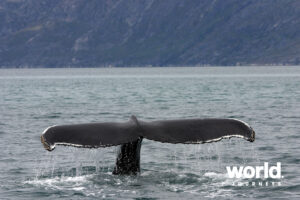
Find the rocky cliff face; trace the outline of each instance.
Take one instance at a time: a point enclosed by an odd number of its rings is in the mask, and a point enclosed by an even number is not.
[[[49,0],[1,0],[0,5],[0,67],[55,67],[76,66],[80,67],[99,66],[143,66],[150,65],[157,66],[180,65],[218,65],[281,64],[300,64],[300,1],[294,0],[205,0],[192,0],[186,1],[178,0]]]

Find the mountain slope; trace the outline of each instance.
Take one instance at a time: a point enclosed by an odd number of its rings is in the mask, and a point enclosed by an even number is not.
[[[286,64],[300,64],[300,1],[283,0],[206,0],[198,1],[166,0],[162,1],[158,0],[87,0],[1,0],[0,5],[0,67],[52,67],[75,66],[81,67],[98,66],[137,66],[152,65],[156,66],[179,65],[213,65]]]

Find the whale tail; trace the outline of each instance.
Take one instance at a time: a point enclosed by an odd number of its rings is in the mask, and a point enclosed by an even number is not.
[[[46,129],[41,136],[41,140],[46,150],[51,151],[58,145],[63,145],[87,148],[95,148],[121,145],[115,168],[113,174],[137,174],[140,170],[139,164],[140,158],[140,149],[143,138],[160,142],[171,143],[198,144],[203,143],[216,142],[226,138],[237,137],[245,139],[251,142],[255,141],[255,132],[248,124],[240,120],[234,119],[196,119],[170,120],[154,121],[150,122],[138,121],[136,117],[132,116],[128,122],[120,123],[113,122],[101,123],[95,123],[68,125],[51,126]]]

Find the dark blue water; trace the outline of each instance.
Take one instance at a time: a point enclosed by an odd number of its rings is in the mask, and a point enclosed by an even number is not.
[[[101,198],[112,199],[181,199],[186,198],[199,199],[203,198],[234,199],[251,199],[255,198],[266,199],[296,199],[300,197],[300,80],[300,67],[248,67],[238,68],[221,67],[217,68],[172,68],[78,69],[0,69],[0,199],[97,199]],[[213,117],[228,118],[237,118],[248,122],[256,132],[256,140],[253,144],[241,139],[232,139],[210,144],[185,145],[181,144],[164,144],[147,140],[143,141],[141,156],[142,173],[138,176],[115,176],[111,174],[117,151],[116,147],[100,149],[78,149],[71,147],[58,147],[52,152],[45,152],[40,141],[40,135],[47,126],[58,124],[110,121],[126,121],[133,114],[142,120],[150,120]],[[263,165],[265,161],[274,166],[280,161],[283,178],[278,180],[266,179],[232,179],[227,176],[226,166],[250,166]],[[282,184],[274,186],[237,186],[232,183],[247,182],[266,182],[276,181]]]

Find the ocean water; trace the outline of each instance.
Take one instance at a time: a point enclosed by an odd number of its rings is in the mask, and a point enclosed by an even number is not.
[[[255,199],[300,199],[300,67],[202,67],[200,68],[116,68],[94,69],[0,69],[0,199],[121,199]],[[116,157],[117,147],[93,149],[79,149],[72,147],[58,147],[52,152],[45,151],[40,141],[40,135],[46,127],[56,124],[66,124],[90,122],[125,121],[133,114],[139,119],[148,120],[191,118],[238,118],[250,124],[256,132],[256,139],[253,144],[241,139],[229,139],[214,143],[189,145],[177,144],[164,144],[148,140],[143,141],[141,153],[141,174],[137,176],[115,176],[111,174]],[[233,179],[228,176],[225,166],[262,166],[266,161],[271,167],[280,162],[282,178],[278,179],[264,178],[254,179]],[[277,184],[265,186],[273,182]]]

